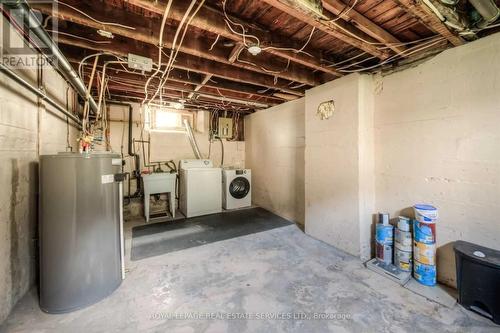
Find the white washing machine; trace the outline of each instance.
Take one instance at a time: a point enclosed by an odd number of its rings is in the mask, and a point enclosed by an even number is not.
[[[233,209],[247,207],[251,206],[251,169],[224,169],[222,178],[223,206],[224,209]]]
[[[179,204],[181,212],[187,217],[199,216],[221,212],[222,201],[221,180],[221,168],[214,168],[211,160],[201,159],[199,160],[181,160],[179,170],[180,177],[179,198]]]

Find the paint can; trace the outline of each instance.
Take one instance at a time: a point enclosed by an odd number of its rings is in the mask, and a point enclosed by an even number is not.
[[[401,271],[410,272],[412,268],[412,252],[410,251],[403,251],[396,247],[395,249],[394,256],[394,262],[395,266],[399,268]]]
[[[411,253],[412,247],[412,236],[411,232],[407,231],[403,231],[396,227],[395,232],[395,240],[396,244],[398,244],[400,249],[404,251],[410,251]]]
[[[389,225],[390,216],[389,213],[379,213],[378,216],[378,223],[385,225]]]
[[[397,228],[403,231],[410,232],[412,226],[411,219],[403,216],[400,216],[398,217]]]
[[[434,223],[437,219],[438,217],[438,213],[437,209],[433,206],[425,204],[417,204],[412,208],[414,208],[415,216],[416,220],[420,222]]]
[[[436,244],[428,244],[415,241],[414,244],[414,259],[419,262],[423,264],[430,265],[436,265]]]
[[[381,244],[388,245],[392,245],[394,241],[394,227],[391,225],[386,225],[379,223],[376,226],[376,242]]]
[[[428,286],[432,286],[436,285],[437,275],[436,265],[427,265],[415,260],[414,263],[414,270],[413,275],[416,280],[422,284]]]
[[[432,244],[436,242],[436,226],[435,222],[430,223],[424,222],[420,222],[416,220],[415,219],[413,228],[414,232],[414,240],[421,243]]]
[[[392,244],[382,244],[377,242],[376,245],[376,257],[378,260],[387,264],[391,264],[392,263],[393,255],[393,249]]]

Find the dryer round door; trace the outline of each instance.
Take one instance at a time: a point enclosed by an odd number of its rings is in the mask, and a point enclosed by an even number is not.
[[[249,193],[250,189],[250,184],[247,178],[243,177],[236,177],[236,178],[232,180],[229,186],[229,191],[232,197],[236,199],[241,199],[245,197]]]

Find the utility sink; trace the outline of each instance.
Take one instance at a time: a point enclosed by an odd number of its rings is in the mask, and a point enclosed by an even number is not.
[[[170,209],[173,218],[175,215],[175,191],[176,185],[177,173],[160,173],[144,174],[142,176],[143,187],[144,193],[144,210],[146,222],[149,222],[149,207],[150,195],[157,194],[165,193],[169,195]]]

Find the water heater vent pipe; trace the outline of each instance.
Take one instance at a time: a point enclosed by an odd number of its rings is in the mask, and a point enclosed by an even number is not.
[[[187,119],[184,119],[184,124],[186,131],[186,133],[190,142],[192,148],[196,159],[202,159],[202,157],[200,151],[193,133],[193,131],[189,122]]]

